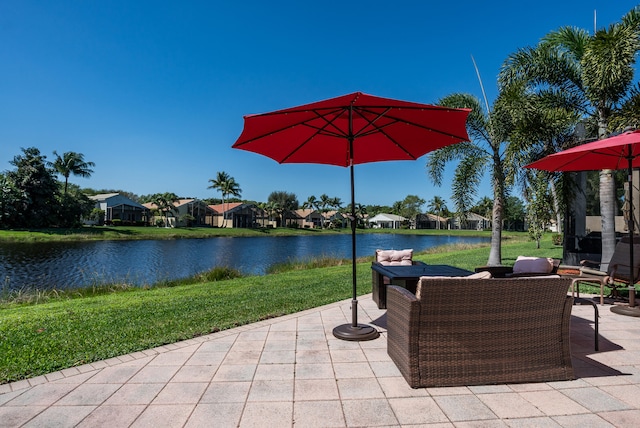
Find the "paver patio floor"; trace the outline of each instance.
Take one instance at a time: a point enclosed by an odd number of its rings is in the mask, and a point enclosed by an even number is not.
[[[368,294],[359,299],[359,321],[377,326],[381,333],[380,339],[363,342],[347,342],[332,337],[333,327],[351,321],[350,300],[193,339],[0,386],[0,427],[7,427],[184,427],[399,427],[419,426],[440,427],[640,427],[640,318],[612,314],[608,306],[600,306],[600,351],[594,351],[593,307],[575,305],[572,312],[572,353],[576,380],[561,382],[418,389],[410,388],[386,352],[385,310],[379,310]]]

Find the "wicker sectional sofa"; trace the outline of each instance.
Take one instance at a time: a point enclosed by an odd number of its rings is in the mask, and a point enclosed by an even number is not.
[[[463,278],[421,277],[415,295],[407,290],[396,286],[389,286],[387,298],[387,323],[388,353],[411,387],[450,386],[555,381],[574,379],[570,350],[569,326],[573,299],[567,295],[572,279],[555,277],[472,279]]]

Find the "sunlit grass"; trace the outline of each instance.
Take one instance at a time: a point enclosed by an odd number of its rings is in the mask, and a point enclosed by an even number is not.
[[[105,283],[98,277],[94,278],[94,284],[84,287],[65,289],[31,289],[10,290],[7,279],[0,289],[0,309],[6,308],[10,306],[40,304],[54,300],[92,297],[141,289],[173,287],[229,280],[242,277],[241,273],[235,269],[224,267],[217,267],[210,270],[192,275],[185,278],[170,280],[163,280],[153,284],[135,285],[131,282],[123,281],[112,283]]]
[[[315,258],[311,258],[303,260],[290,260],[273,264],[266,269],[266,274],[274,274],[299,270],[305,270],[325,267],[336,266],[351,265],[351,259],[340,258],[328,256],[322,256]]]

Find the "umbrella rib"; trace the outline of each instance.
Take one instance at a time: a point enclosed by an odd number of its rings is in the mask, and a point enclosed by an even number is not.
[[[341,115],[339,114],[335,114],[332,120],[328,120],[325,115],[321,115],[316,111],[312,111],[318,116],[313,119],[319,118],[326,121],[324,127],[318,127],[305,123],[309,121],[304,121],[298,124],[316,130],[308,138],[303,141],[294,149],[289,152],[279,163],[284,163],[314,137],[319,134],[329,135],[346,138],[346,134],[335,132],[328,131],[326,128],[329,126],[334,126],[339,132],[339,129],[333,125],[333,121]],[[340,109],[334,109],[333,113],[345,110],[342,108]]]
[[[359,130],[354,132],[354,138],[362,137],[378,133],[382,134],[406,154],[409,159],[416,160],[417,158],[401,144],[400,144],[383,129],[398,123],[403,123],[433,132],[438,134],[465,140],[467,139],[450,133],[443,132],[405,119],[400,119],[392,115],[386,114],[390,112],[392,107],[388,107],[382,112],[377,112],[365,107],[357,107],[353,111],[368,123]],[[387,118],[392,121],[374,128],[375,122],[383,117]],[[372,114],[376,116],[374,119],[370,119],[364,114],[366,113]],[[372,129],[364,130],[371,125]],[[424,109],[413,108],[416,110],[422,110]]]
[[[325,119],[324,114],[320,114],[314,110],[313,112],[316,116],[293,124],[270,130],[269,131],[238,143],[235,147],[240,147],[246,144],[248,144],[272,134],[274,134],[293,128],[300,125],[315,129],[320,132],[324,131],[327,135],[346,136],[346,134],[334,133],[325,130],[323,126],[322,128],[309,125],[307,122],[321,118]],[[285,114],[283,113],[265,113],[253,116],[249,116],[249,118],[253,117],[272,116],[278,114]],[[332,110],[325,114],[334,114],[337,112],[344,111],[344,108],[340,108],[324,109],[327,110]],[[327,120],[327,125],[332,122]],[[305,111],[309,111],[307,110],[302,110],[299,112]],[[337,118],[340,115],[336,115]]]
[[[347,109],[343,107],[338,109],[333,109],[331,112],[322,114],[315,110],[313,112],[317,117],[315,118],[323,120],[326,122],[324,126],[320,127],[314,126],[308,123],[301,123],[302,125],[318,130],[317,134],[327,135],[344,138],[348,137],[347,133],[343,132],[339,127],[334,125],[333,122],[340,117],[343,112],[347,110]],[[326,129],[331,125],[335,130],[333,131]],[[326,117],[333,114],[333,118],[330,120]]]
[[[612,153],[607,151],[603,151],[599,149],[595,149],[592,153],[598,154],[598,155],[611,157],[616,158],[618,158],[618,161],[627,159],[627,155],[623,153],[622,156],[618,153]]]
[[[385,117],[394,120],[394,122],[363,133],[358,135],[367,135],[376,132],[378,130],[390,125],[400,122],[426,130],[439,134],[459,139],[463,141],[468,141],[467,136],[462,136],[449,133],[405,119],[399,118],[392,114],[386,114],[392,109],[389,106],[384,113],[378,113],[369,109],[378,108],[376,107],[366,107],[358,106],[354,111],[358,112],[364,119],[364,115],[359,113],[361,111],[377,115],[376,120],[384,116]],[[409,110],[427,110],[426,108],[408,107],[402,107],[402,109]],[[437,108],[437,110],[441,110],[443,108]]]
[[[414,156],[387,133],[383,129],[401,121],[393,117],[391,122],[375,128],[374,123],[383,117],[390,117],[385,115],[392,109],[387,107],[383,112],[378,113],[367,111],[376,115],[375,119],[370,119],[363,114],[359,109],[354,109],[354,113],[358,114],[363,119],[368,123],[359,130],[354,132],[354,139],[377,133],[385,135],[388,140],[392,142],[407,155],[407,157],[413,160],[418,159]],[[373,128],[367,132],[363,130],[369,126]]]

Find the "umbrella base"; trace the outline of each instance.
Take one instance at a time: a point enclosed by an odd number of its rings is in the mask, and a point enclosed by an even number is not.
[[[618,314],[627,316],[640,317],[640,308],[636,306],[632,307],[631,307],[627,305],[615,305],[610,308],[611,312]]]
[[[349,341],[363,341],[372,340],[378,338],[380,334],[375,328],[367,325],[359,324],[355,326],[351,324],[346,324],[335,327],[333,330],[333,334],[336,338]]]

